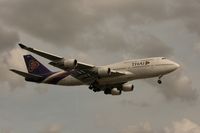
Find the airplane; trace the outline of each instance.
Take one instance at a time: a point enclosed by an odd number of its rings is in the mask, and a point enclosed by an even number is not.
[[[10,69],[11,71],[24,77],[26,81],[38,83],[52,84],[55,85],[71,86],[88,85],[90,90],[97,92],[103,91],[107,96],[107,94],[112,95],[119,95],[123,92],[129,92],[134,90],[134,85],[127,82],[134,80],[149,78],[158,77],[158,84],[162,84],[161,78],[165,75],[174,71],[180,67],[179,64],[164,57],[157,57],[141,59],[131,60],[127,60],[113,64],[102,66],[97,66],[80,62],[75,59],[68,59],[39,50],[34,48],[28,47],[23,44],[18,45],[23,49],[33,53],[49,60],[50,60],[49,64],[62,70],[63,71],[53,72],[51,71],[42,64],[31,55],[29,54],[24,56],[25,63],[28,71],[28,73],[13,69]]]

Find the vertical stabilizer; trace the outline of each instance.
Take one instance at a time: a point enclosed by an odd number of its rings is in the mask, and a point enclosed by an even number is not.
[[[37,75],[45,75],[50,73],[52,72],[48,69],[38,61],[31,55],[24,55],[24,58],[27,69],[29,73]]]

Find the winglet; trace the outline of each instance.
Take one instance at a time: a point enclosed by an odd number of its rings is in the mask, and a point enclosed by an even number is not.
[[[28,48],[26,46],[20,43],[18,44],[20,47],[20,48],[24,49]]]

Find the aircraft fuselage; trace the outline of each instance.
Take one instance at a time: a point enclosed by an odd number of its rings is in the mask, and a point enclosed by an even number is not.
[[[121,82],[127,82],[133,80],[146,78],[150,78],[162,76],[167,74],[175,70],[179,67],[179,64],[176,63],[172,61],[162,57],[157,57],[153,58],[150,58],[133,60],[129,60],[105,66],[100,66],[110,68],[113,70],[115,70],[120,71],[125,73],[126,74],[121,76],[109,77],[101,78],[97,79],[98,84],[101,85],[106,85],[113,84]],[[54,84],[56,81],[56,84],[61,85],[67,86],[80,85],[86,85],[86,83],[79,80],[75,78],[69,74],[66,74],[69,72],[63,71],[56,73],[46,78],[42,83],[47,83]],[[87,84],[91,84],[89,81]]]

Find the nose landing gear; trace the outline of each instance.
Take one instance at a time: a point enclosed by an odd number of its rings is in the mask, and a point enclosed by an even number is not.
[[[162,84],[162,81],[160,79],[156,82],[158,82],[158,84]]]
[[[161,78],[164,76],[162,75],[158,77],[158,82],[157,80],[158,84],[162,84]]]

